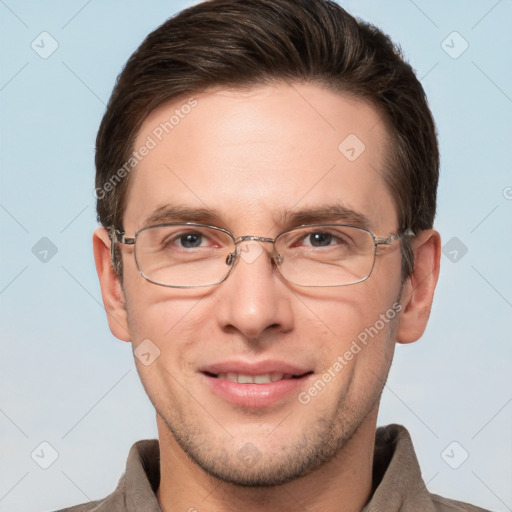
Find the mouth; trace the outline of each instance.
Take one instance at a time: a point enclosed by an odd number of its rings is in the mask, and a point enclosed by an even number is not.
[[[217,374],[206,371],[202,372],[209,377],[234,382],[241,384],[267,384],[284,380],[295,379],[300,379],[313,373],[312,371],[297,375],[292,374],[276,373],[276,372],[254,375],[245,374],[232,372],[220,373]]]
[[[243,408],[263,408],[293,400],[307,384],[314,372],[308,369],[290,365],[286,363],[268,361],[255,364],[239,362],[220,363],[199,369],[203,377],[203,381],[216,396],[224,401]]]

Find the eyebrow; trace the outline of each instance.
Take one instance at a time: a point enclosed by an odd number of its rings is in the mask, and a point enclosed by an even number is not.
[[[341,222],[358,226],[360,227],[369,228],[371,224],[369,220],[365,215],[350,208],[337,204],[328,204],[294,211],[292,210],[285,211],[282,215],[282,220],[278,222],[276,215],[274,219],[277,225],[284,225],[285,229],[305,224],[314,224],[336,222]],[[220,227],[225,227],[220,214],[209,208],[193,208],[180,205],[172,205],[168,204],[158,208],[144,221],[144,227],[157,224],[172,222],[194,222],[212,225]]]
[[[144,222],[144,227],[156,224],[171,222],[193,222],[216,225],[220,223],[220,216],[210,209],[206,208],[194,208],[177,205],[165,205],[155,210]]]
[[[289,211],[285,213],[284,217],[286,225],[295,225],[319,223],[340,222],[351,224],[361,227],[370,228],[370,221],[365,215],[350,208],[337,204],[329,204],[296,211]]]

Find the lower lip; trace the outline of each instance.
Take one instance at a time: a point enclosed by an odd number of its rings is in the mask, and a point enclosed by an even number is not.
[[[291,379],[285,379],[264,384],[244,384],[203,374],[207,384],[214,393],[228,402],[241,407],[252,408],[261,408],[270,406],[293,394],[298,395],[299,389],[303,387],[305,382],[311,375],[310,373],[299,378]]]

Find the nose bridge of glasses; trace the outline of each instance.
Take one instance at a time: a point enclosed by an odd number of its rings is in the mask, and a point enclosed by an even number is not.
[[[245,235],[247,236],[241,236],[235,239],[235,246],[236,246],[240,243],[246,241],[258,241],[263,242],[272,243],[276,240],[274,238],[262,237],[250,235]]]

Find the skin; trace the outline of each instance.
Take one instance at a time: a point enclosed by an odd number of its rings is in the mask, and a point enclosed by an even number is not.
[[[379,400],[392,360],[395,344],[415,342],[425,330],[438,277],[440,238],[434,230],[423,231],[414,239],[415,274],[401,283],[399,242],[378,252],[372,276],[364,282],[346,287],[302,288],[286,282],[272,266],[268,255],[271,244],[262,244],[264,251],[251,264],[240,259],[228,279],[219,285],[200,289],[174,289],[151,284],[138,273],[131,246],[122,246],[124,276],[122,286],[109,261],[109,238],[101,227],[93,235],[95,259],[110,327],[115,337],[132,343],[134,349],[147,337],[160,349],[160,356],[148,367],[135,360],[143,385],[156,410],[161,456],[161,483],[157,496],[163,510],[234,511],[340,510],[359,511],[369,499],[372,488],[372,459]],[[235,234],[273,237],[285,228],[284,212],[336,203],[367,216],[372,232],[381,237],[397,232],[397,211],[383,181],[387,134],[379,113],[367,103],[308,84],[276,84],[246,91],[213,89],[194,96],[199,104],[139,163],[132,175],[124,221],[126,236],[133,236],[155,209],[172,203],[216,211],[219,225]],[[402,311],[379,332],[320,393],[303,406],[294,394],[264,409],[238,408],[220,398],[205,385],[197,368],[214,361],[278,359],[310,369],[315,373],[300,391],[305,391],[349,348],[353,340],[390,308],[400,296]],[[139,133],[134,147],[139,148],[156,127],[187,101],[187,97],[159,107],[148,116]],[[349,134],[356,134],[367,147],[352,163],[337,148]],[[257,448],[262,458],[252,467],[243,464],[236,455],[248,441]]]

